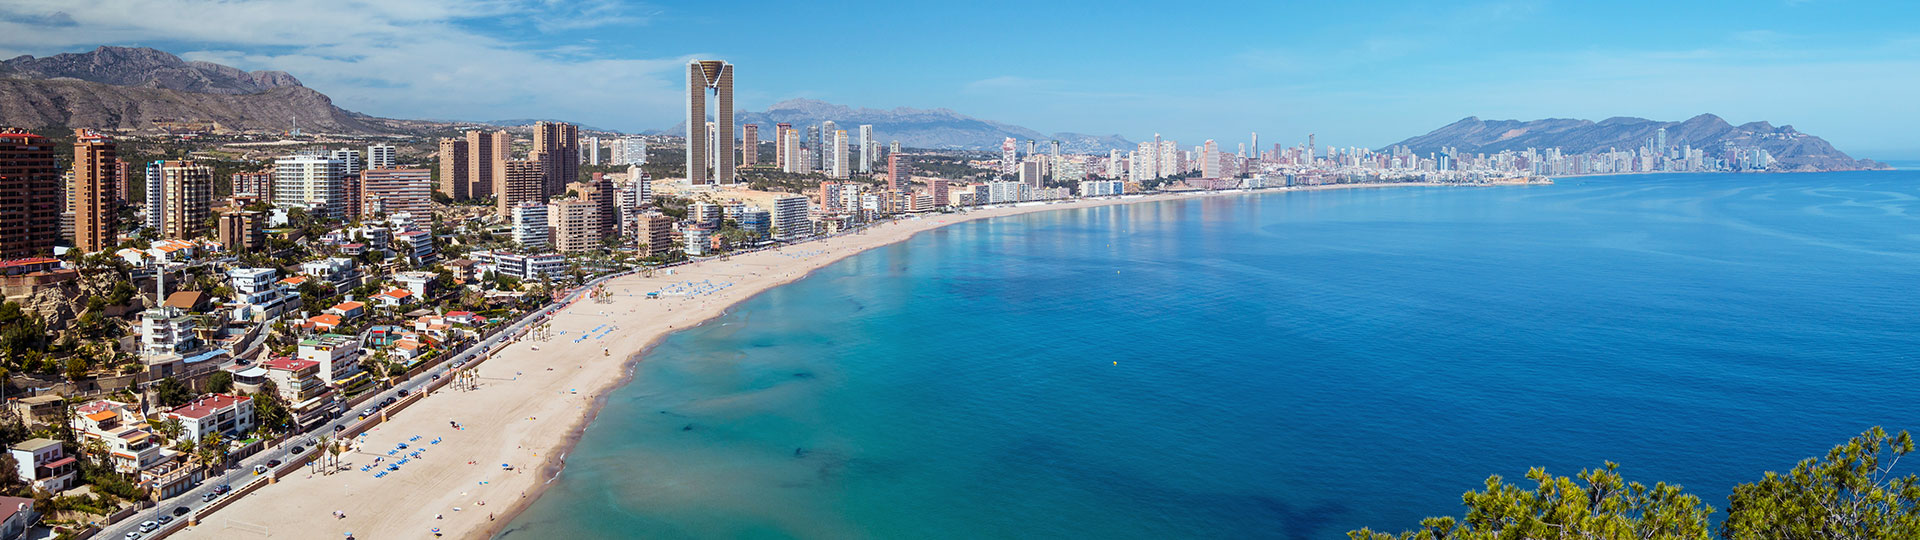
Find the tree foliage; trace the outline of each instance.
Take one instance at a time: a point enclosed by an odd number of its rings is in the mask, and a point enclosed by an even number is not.
[[[1904,431],[1892,436],[1877,426],[1832,449],[1824,459],[1804,459],[1787,473],[1767,472],[1761,481],[1737,485],[1730,496],[1727,517],[1716,529],[1709,519],[1714,510],[1678,486],[1659,483],[1651,487],[1622,479],[1614,463],[1570,477],[1556,477],[1537,467],[1527,473],[1531,488],[1506,483],[1498,474],[1487,479],[1485,491],[1467,492],[1462,498],[1467,510],[1465,517],[1432,517],[1421,521],[1419,529],[1395,535],[1364,529],[1348,533],[1350,540],[1485,540],[1587,538],[1602,539],[1709,539],[1716,535],[1727,540],[1920,538],[1920,479],[1913,475],[1896,476],[1893,470],[1899,459],[1914,450],[1913,438]]]

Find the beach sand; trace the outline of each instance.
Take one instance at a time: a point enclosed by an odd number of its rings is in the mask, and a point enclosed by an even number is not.
[[[479,386],[469,391],[443,387],[364,434],[353,452],[342,454],[340,471],[330,474],[297,473],[245,496],[173,538],[252,538],[262,526],[272,537],[340,539],[349,532],[360,538],[431,538],[434,527],[448,538],[484,538],[506,524],[516,511],[537,497],[543,484],[561,471],[562,458],[598,408],[597,398],[625,380],[629,360],[670,332],[685,329],[722,314],[726,308],[761,291],[804,277],[808,272],[867,249],[902,241],[920,232],[963,221],[1033,212],[1220,195],[1237,195],[1249,192],[1204,192],[973,210],[963,214],[931,214],[870,227],[867,232],[675,267],[672,276],[658,270],[652,277],[628,276],[609,281],[606,289],[615,295],[610,304],[583,299],[560,310],[550,323],[554,335],[549,341],[520,340],[477,366]],[[390,463],[419,448],[426,452],[382,478],[360,470],[379,457]],[[698,295],[669,295],[649,301],[644,293],[688,283],[726,285]],[[1425,185],[1429,184],[1347,184],[1252,192],[1256,194],[1303,190]],[[385,454],[402,442],[412,447],[391,457]]]

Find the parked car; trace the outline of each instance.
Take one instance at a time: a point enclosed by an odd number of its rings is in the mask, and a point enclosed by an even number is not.
[[[158,528],[158,524],[153,521],[144,521],[139,526],[141,532],[150,532]]]
[[[216,492],[209,492],[203,494],[202,498],[203,502],[209,502],[217,498],[219,494]]]
[[[159,524],[164,525],[171,522],[173,519],[173,517],[168,515],[161,515],[156,518],[156,520]]]
[[[303,452],[305,448],[299,445],[295,445],[289,448],[289,455],[297,455]]]
[[[256,475],[261,475],[266,473],[269,468],[265,465],[256,465],[253,469],[253,473]]]
[[[230,484],[223,484],[216,487],[215,491],[221,494],[225,494],[231,491],[231,487]]]
[[[398,397],[403,398],[409,396],[409,390],[405,389],[398,390]],[[391,399],[393,398],[388,398]]]
[[[381,402],[382,407],[386,406],[391,405],[397,402],[399,398],[390,396]]]
[[[172,516],[183,516],[191,512],[189,508],[184,506],[180,506],[172,510]]]
[[[142,537],[140,532],[131,532],[126,533],[124,538],[127,540],[138,540]]]

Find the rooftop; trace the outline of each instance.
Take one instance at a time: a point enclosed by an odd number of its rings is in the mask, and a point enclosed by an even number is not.
[[[291,357],[279,357],[261,362],[258,366],[268,369],[286,371],[298,371],[314,367],[319,366],[320,362]]]
[[[24,441],[13,446],[11,449],[32,452],[37,452],[45,449],[48,447],[57,447],[62,444],[60,441],[43,438],[37,438]]]
[[[167,413],[178,416],[197,419],[211,415],[221,410],[232,407],[239,403],[251,402],[251,398],[244,396],[237,396],[229,394],[210,394],[201,397],[183,406],[172,409]]]

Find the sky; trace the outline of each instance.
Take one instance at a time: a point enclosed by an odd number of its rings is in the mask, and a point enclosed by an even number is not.
[[[87,51],[99,45],[147,46],[245,69],[286,70],[348,110],[388,117],[475,120],[550,118],[633,132],[672,127],[684,113],[685,61],[721,58],[735,64],[737,107],[759,111],[781,100],[805,97],[858,107],[948,108],[972,116],[1031,128],[1148,139],[1243,141],[1256,130],[1264,141],[1291,144],[1315,132],[1320,145],[1381,147],[1469,116],[1498,119],[1643,117],[1670,121],[1713,112],[1736,124],[1763,119],[1821,136],[1858,158],[1919,159],[1920,3],[1829,0],[1615,1],[1133,2],[839,2],[629,2],[617,0],[89,0],[0,0],[0,56]]]

